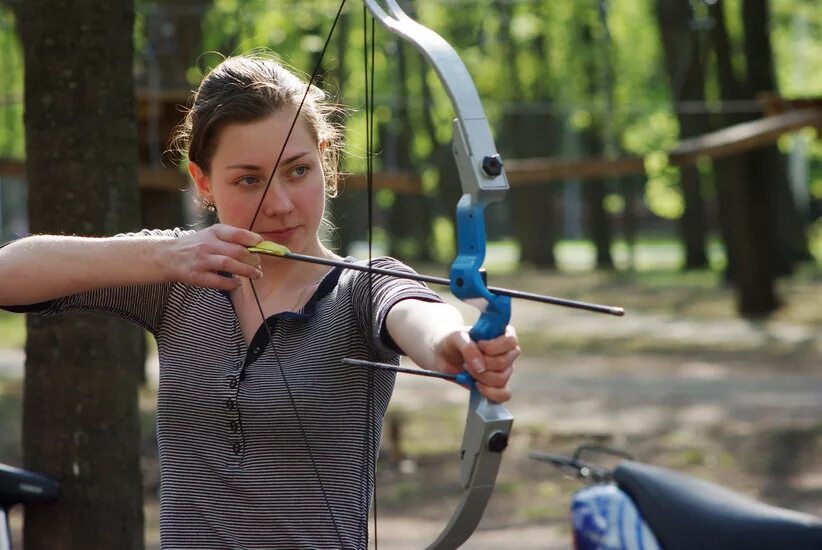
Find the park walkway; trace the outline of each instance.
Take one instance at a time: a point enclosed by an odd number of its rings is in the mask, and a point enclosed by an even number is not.
[[[514,398],[508,406],[515,418],[514,442],[499,476],[509,484],[518,477],[517,470],[534,469],[543,481],[553,481],[560,477],[551,470],[538,467],[521,457],[531,448],[564,453],[573,442],[592,437],[628,445],[641,456],[650,449],[705,448],[705,460],[722,455],[723,449],[749,450],[752,457],[776,441],[789,454],[805,458],[793,467],[790,480],[778,478],[778,487],[768,493],[769,478],[738,477],[725,483],[771,497],[770,501],[822,515],[822,456],[803,456],[803,442],[822,425],[822,334],[812,326],[782,322],[754,323],[739,319],[695,319],[663,314],[630,312],[623,319],[520,302],[516,304],[513,322],[521,336],[524,352],[512,384]],[[555,520],[518,525],[505,523],[510,503],[502,496],[493,499],[482,525],[465,548],[480,550],[505,547],[514,539],[522,549],[567,549],[568,534],[561,510]],[[399,375],[391,409],[410,414],[444,404],[464,408],[464,389],[435,380]],[[380,522],[380,542],[389,549],[419,548],[438,534],[450,509],[441,521],[428,520],[409,510],[391,512],[384,507]],[[22,378],[24,352],[0,349],[0,378]],[[156,383],[156,356],[149,356],[149,378]],[[535,435],[550,432],[548,442]],[[466,317],[472,319],[475,313],[468,307]],[[565,502],[547,505],[564,509]]]

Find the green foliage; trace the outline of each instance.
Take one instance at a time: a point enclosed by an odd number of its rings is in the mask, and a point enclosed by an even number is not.
[[[433,242],[432,245],[432,255],[437,261],[445,263],[453,259],[455,251],[455,245],[453,237],[454,233],[454,226],[450,219],[441,216],[434,219],[432,235]]]
[[[678,185],[678,171],[672,169],[669,171],[664,171],[657,175],[649,177],[646,184],[645,203],[649,210],[659,217],[672,220],[679,219],[684,211],[684,201],[680,187]]]
[[[23,122],[23,53],[17,34],[15,20],[10,8],[0,3],[0,72],[3,76],[0,80],[0,157],[23,159],[25,146]]]
[[[615,77],[614,102],[619,107],[615,113],[617,127],[626,131],[649,124],[654,125],[653,119],[662,111],[670,115],[665,104],[668,100],[670,93],[661,68],[662,60],[661,42],[653,14],[655,0],[635,0],[626,2],[611,2],[609,23],[611,31]]]
[[[18,348],[22,348],[25,341],[25,317],[24,315],[0,311],[0,349]]]
[[[818,262],[822,263],[822,217],[811,224],[808,231],[809,244],[809,248],[812,254],[814,255]]]
[[[659,108],[644,118],[626,126],[622,136],[622,146],[626,151],[636,154],[643,155],[670,150],[677,142],[679,129],[677,121],[674,115],[666,109]]]
[[[604,207],[606,211],[612,214],[619,214],[623,212],[625,208],[625,198],[619,194],[611,193],[606,196],[604,200]]]
[[[822,42],[819,38],[822,34],[822,11],[817,0],[771,0],[772,18],[772,32],[771,36],[774,53],[777,62],[775,66],[780,93],[787,97],[822,97]]]

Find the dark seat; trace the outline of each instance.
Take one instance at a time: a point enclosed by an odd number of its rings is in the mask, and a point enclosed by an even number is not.
[[[727,550],[822,550],[822,520],[811,515],[766,505],[712,483],[659,467],[626,460],[614,470],[614,478],[621,489],[631,496],[638,509],[665,550],[691,550],[696,549]]]
[[[0,463],[0,508],[7,509],[17,504],[21,503],[25,505],[30,504],[47,503],[56,499],[59,493],[59,482],[42,475],[5,465]]]

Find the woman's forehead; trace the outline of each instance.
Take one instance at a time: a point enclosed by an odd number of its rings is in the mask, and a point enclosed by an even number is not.
[[[233,123],[225,126],[220,133],[214,156],[214,161],[223,164],[241,162],[230,159],[245,158],[257,163],[259,158],[265,158],[272,165],[283,152],[282,160],[306,153],[319,150],[317,144],[302,117],[298,118],[292,130],[293,110],[276,112],[260,120],[244,123]],[[283,146],[287,137],[288,141],[284,150]]]

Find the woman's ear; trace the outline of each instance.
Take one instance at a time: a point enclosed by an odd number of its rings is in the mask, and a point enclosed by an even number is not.
[[[193,181],[198,194],[204,202],[211,204],[214,202],[212,193],[210,187],[210,182],[208,177],[198,164],[190,161],[188,164],[188,171]]]

